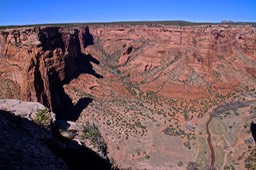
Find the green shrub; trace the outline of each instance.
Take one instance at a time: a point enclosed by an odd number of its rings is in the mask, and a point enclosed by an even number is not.
[[[178,167],[179,165],[180,167],[183,166],[183,162],[181,161],[179,161],[178,163]]]
[[[150,159],[150,157],[151,156],[147,155],[146,154],[145,159]]]
[[[87,122],[86,122],[84,126],[83,133],[83,137],[84,139],[88,139],[92,142],[95,147],[98,147],[98,149],[103,150],[106,148],[106,145],[104,140],[98,128],[95,124]]]
[[[48,109],[46,108],[42,109],[37,109],[36,112],[35,116],[33,120],[36,124],[44,126],[48,126],[51,122],[51,115]]]

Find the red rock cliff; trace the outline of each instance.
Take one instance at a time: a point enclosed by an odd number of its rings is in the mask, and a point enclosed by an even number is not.
[[[141,90],[146,91],[151,90],[162,95],[175,95],[179,97],[182,95],[191,93],[196,95],[208,93],[210,90],[230,88],[239,84],[243,83],[251,85],[255,84],[255,78],[256,68],[255,64],[256,56],[256,40],[255,27],[248,25],[200,25],[190,26],[144,25],[92,25],[89,32],[89,27],[43,27],[12,29],[2,30],[0,36],[0,67],[1,81],[6,80],[7,88],[12,92],[20,95],[13,97],[31,101],[38,101],[53,109],[62,108],[63,104],[63,98],[69,100],[63,89],[63,85],[70,82],[71,79],[75,78],[82,72],[87,72],[99,77],[92,68],[91,61],[99,64],[99,62],[92,60],[91,54],[101,61],[103,68],[111,69],[117,72],[116,76],[128,76],[130,81],[137,84]]]
[[[256,38],[255,27],[248,25],[230,25],[220,24],[218,25],[171,26],[165,25],[129,25],[92,26],[91,31],[96,41],[95,45],[89,48],[90,52],[95,56],[103,56],[100,60],[108,64],[112,68],[118,70],[122,76],[129,75],[130,80],[138,85],[145,91],[150,90],[165,95],[176,95],[177,98],[183,95],[189,91],[196,94],[202,93],[206,93],[211,89],[221,89],[232,88],[237,85],[242,84],[246,84],[251,85],[255,84],[255,74],[256,69],[255,65],[256,57]]]
[[[0,40],[0,61],[1,59],[0,68],[1,80],[12,80],[12,83],[19,86],[19,98],[29,101],[38,101],[52,109],[54,107],[52,103],[54,102],[56,108],[62,102],[61,97],[63,89],[62,86],[76,76],[83,68],[79,67],[80,63],[80,59],[83,54],[83,49],[93,41],[92,36],[90,35],[88,27],[70,28],[48,27],[36,28],[9,29],[1,31]]]

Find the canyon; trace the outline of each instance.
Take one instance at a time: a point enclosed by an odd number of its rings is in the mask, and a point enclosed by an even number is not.
[[[248,24],[187,24],[182,25],[157,23],[151,24],[90,24],[39,26],[26,26],[18,28],[0,28],[0,99],[16,99],[41,103],[56,115],[56,121],[65,121],[83,128],[75,128],[76,133],[72,136],[72,140],[79,141],[99,154],[105,159],[109,159],[115,168],[126,169],[206,169],[214,168],[221,169],[225,167],[243,169],[247,166],[255,167],[255,158],[251,158],[250,154],[256,152],[254,142],[250,143],[251,135],[249,129],[251,121],[256,122],[256,31],[256,26]],[[85,127],[96,128],[102,134],[96,136],[102,138],[95,143],[95,138],[85,139]],[[65,134],[71,134],[72,130],[65,129]]]

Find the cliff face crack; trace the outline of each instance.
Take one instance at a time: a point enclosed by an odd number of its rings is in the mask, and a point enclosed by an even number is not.
[[[39,64],[38,61],[35,67],[34,74],[34,80],[35,78],[34,84],[35,92],[36,90],[37,101],[41,101],[42,104],[49,108],[51,108],[51,106],[47,98],[47,95],[45,93],[44,81],[42,77],[41,72],[39,70]]]

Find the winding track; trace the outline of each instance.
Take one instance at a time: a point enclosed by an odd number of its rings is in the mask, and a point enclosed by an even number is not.
[[[211,114],[210,117],[206,124],[207,139],[208,144],[210,149],[211,155],[211,167],[214,165],[215,161],[215,154],[214,149],[211,142],[211,134],[209,128],[209,123],[211,122],[212,118]]]
[[[212,119],[212,116],[210,111],[209,115],[210,117],[206,124],[207,141],[208,144],[210,149],[211,155],[210,153],[211,157],[211,167],[213,167],[215,162],[215,152],[212,144],[211,135],[209,128],[209,125]],[[230,104],[228,108],[229,109],[225,108],[224,108],[217,112],[222,113],[224,111],[240,108],[249,106],[251,104],[256,102],[256,100],[248,100],[250,101],[246,101],[242,103],[238,103],[239,104],[241,104],[237,106],[237,104],[237,102],[232,102],[228,104]],[[221,105],[221,107],[225,106],[226,105]],[[225,156],[226,158],[226,153]],[[217,108],[216,106],[215,108]]]

